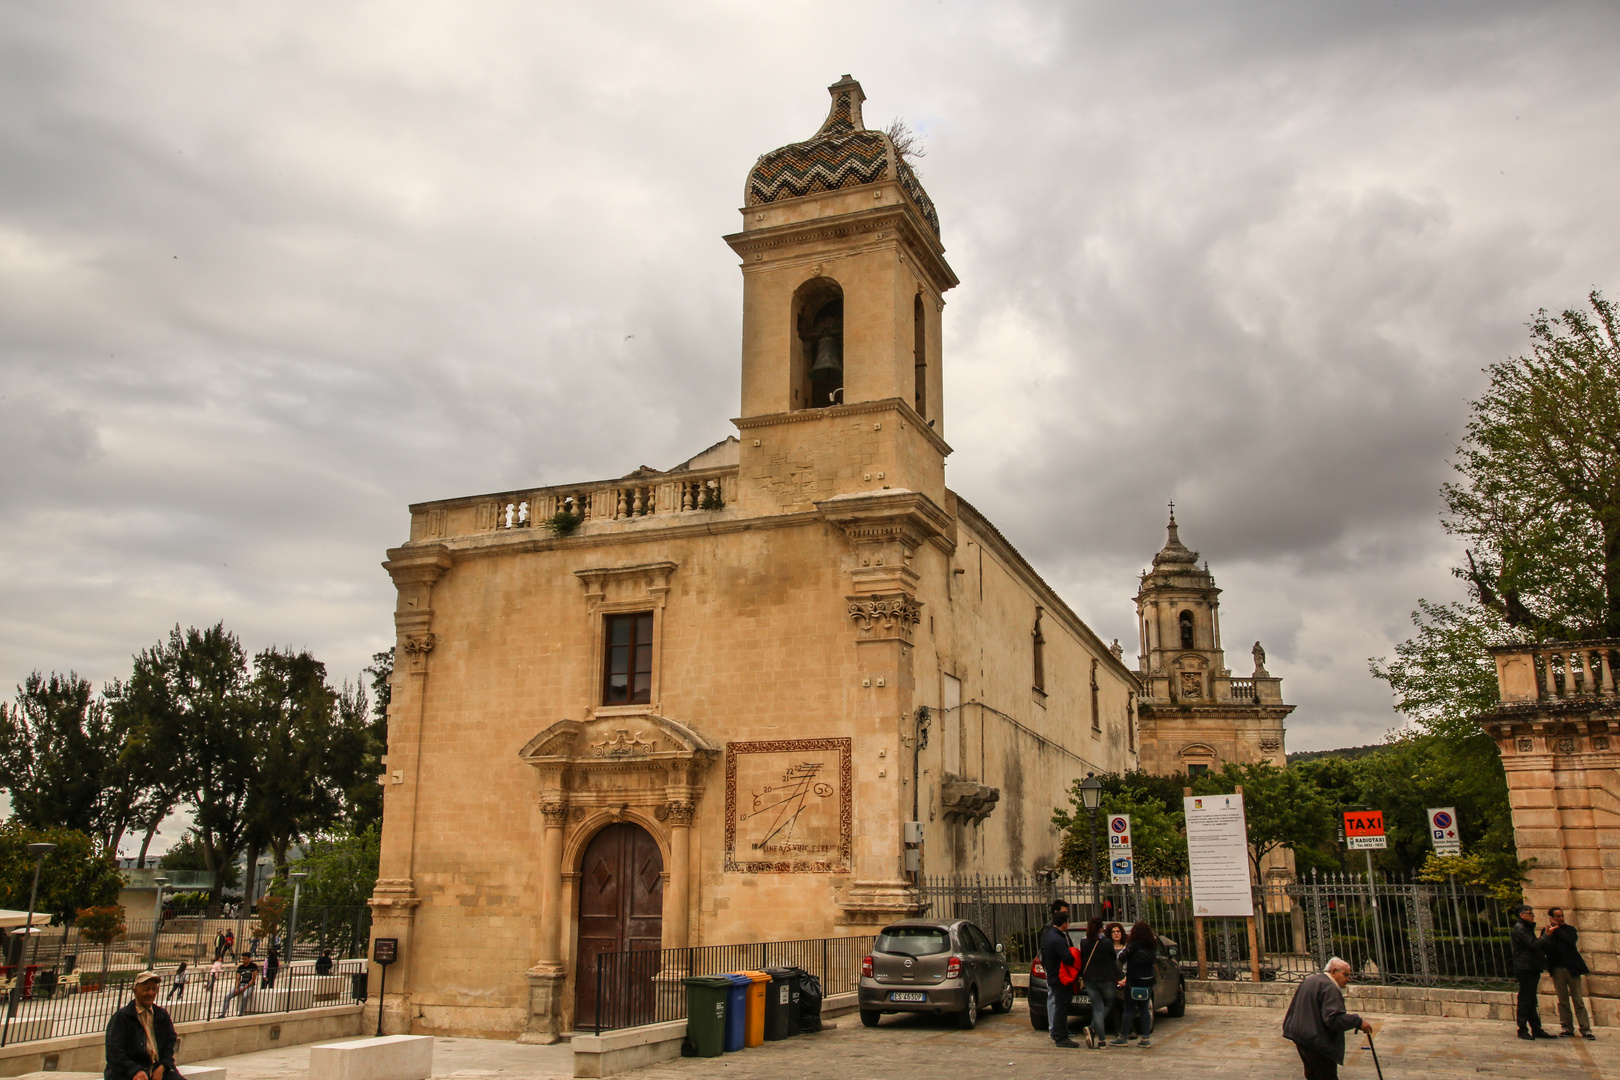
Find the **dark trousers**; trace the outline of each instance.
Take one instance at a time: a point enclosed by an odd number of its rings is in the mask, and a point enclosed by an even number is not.
[[[1337,1063],[1330,1058],[1312,1049],[1296,1043],[1296,1048],[1303,1063],[1305,1080],[1338,1080]]]
[[[1060,986],[1055,980],[1048,983],[1048,1007],[1049,1033],[1054,1041],[1061,1041],[1069,1038],[1069,1029],[1068,1016],[1073,994],[1071,990]]]
[[[1528,1031],[1532,1033],[1542,1032],[1543,1028],[1538,1009],[1538,992],[1540,977],[1540,972],[1533,974],[1516,974],[1518,986],[1516,1009],[1516,1018],[1518,1030],[1522,1032]]]

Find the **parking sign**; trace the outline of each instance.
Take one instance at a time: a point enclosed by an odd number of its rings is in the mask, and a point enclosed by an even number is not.
[[[1455,807],[1433,808],[1428,810],[1430,836],[1437,854],[1444,855],[1461,855],[1460,831]]]
[[[1131,816],[1115,814],[1107,818],[1107,829],[1109,845],[1110,879],[1112,884],[1134,884],[1134,866]]]

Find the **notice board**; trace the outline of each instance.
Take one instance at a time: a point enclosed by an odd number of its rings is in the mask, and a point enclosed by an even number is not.
[[[1194,916],[1248,917],[1254,914],[1250,875],[1243,795],[1186,796],[1184,802]]]

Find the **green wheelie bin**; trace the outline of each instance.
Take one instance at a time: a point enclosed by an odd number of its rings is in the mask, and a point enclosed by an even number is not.
[[[687,994],[687,1034],[682,1051],[688,1056],[719,1057],[725,1050],[727,1023],[727,1000],[733,988],[733,981],[724,976],[689,976],[682,979]]]

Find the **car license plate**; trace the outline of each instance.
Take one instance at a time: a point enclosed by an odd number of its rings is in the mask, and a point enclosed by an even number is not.
[[[893,1002],[915,1002],[919,1003],[927,1001],[927,995],[923,992],[891,992],[889,1000]]]

